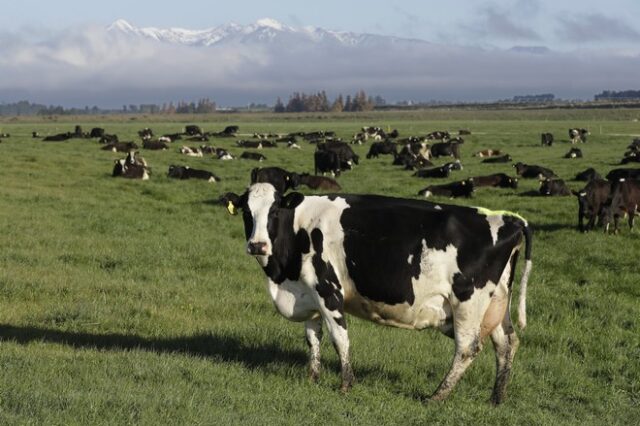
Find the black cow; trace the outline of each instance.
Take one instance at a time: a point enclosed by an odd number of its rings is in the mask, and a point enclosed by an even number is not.
[[[262,149],[264,141],[239,140],[235,142],[238,147]]]
[[[173,142],[177,140],[181,140],[183,135],[182,133],[175,133],[171,134],[165,134],[160,137],[159,140],[163,140],[167,139],[167,142]]]
[[[442,166],[429,169],[421,169],[416,171],[412,176],[423,178],[445,178],[449,177],[452,168],[445,166]]]
[[[552,146],[554,141],[554,138],[552,133],[547,133],[549,132],[545,133],[541,133],[541,145],[544,146]]]
[[[165,150],[169,149],[169,145],[167,143],[158,141],[147,140],[143,140],[142,144],[142,148],[144,149],[153,150]]]
[[[622,179],[632,179],[636,180],[640,179],[640,169],[626,168],[619,168],[611,170],[606,176],[606,179],[612,182],[616,182]]]
[[[383,142],[375,142],[371,144],[370,149],[366,157],[367,159],[376,158],[380,155],[397,155],[397,144],[393,142],[387,141]]]
[[[72,134],[69,132],[65,132],[67,133],[61,133],[54,135],[44,137],[42,140],[47,142],[50,141],[66,141],[72,138]]]
[[[577,174],[574,180],[581,181],[590,181],[596,179],[602,179],[602,178],[597,172],[594,168],[587,168],[587,169]]]
[[[489,163],[487,164],[496,163],[508,163],[513,161],[511,156],[508,154],[506,154],[501,156],[495,157],[486,158],[482,160],[482,163]]]
[[[459,135],[471,135],[471,131],[467,129],[460,129],[458,132]]]
[[[511,188],[516,189],[518,185],[518,179],[514,177],[511,177],[503,173],[497,173],[491,175],[481,176],[477,176],[473,177],[474,187],[490,187]]]
[[[582,158],[583,156],[582,150],[576,147],[572,147],[565,155],[564,158],[570,159],[575,158]]]
[[[439,143],[434,143],[430,148],[431,155],[436,158],[443,156],[450,156],[458,159],[460,158],[459,143],[445,142],[441,142]]]
[[[335,151],[327,150],[319,150],[314,153],[314,172],[316,176],[319,172],[323,174],[328,172],[335,176],[339,176],[341,172],[341,164],[340,159],[338,155]]]
[[[319,189],[323,190],[334,191],[339,191],[342,189],[338,182],[331,178],[323,176],[315,176],[304,173],[300,175],[300,184],[306,185],[308,187],[315,190]]]
[[[225,129],[220,132],[214,134],[215,136],[226,137],[234,137],[239,130],[239,126],[235,125],[229,125],[231,126],[226,126]]]
[[[512,166],[516,169],[516,173],[520,176],[524,178],[546,178],[548,179],[557,177],[553,171],[547,168],[541,166],[533,165],[528,165],[518,162]]]
[[[252,168],[250,184],[259,183],[269,183],[273,185],[279,193],[284,193],[290,189],[297,189],[300,183],[300,177],[297,173],[288,171],[278,167],[269,167],[265,168]]]
[[[96,127],[92,128],[89,136],[92,138],[102,138],[105,133],[105,129]]]
[[[170,165],[168,172],[168,177],[178,179],[184,180],[189,179],[197,179],[206,180],[213,183],[221,181],[221,179],[209,171],[190,168],[189,166]]]
[[[263,154],[245,151],[240,155],[241,160],[242,159],[246,159],[258,161],[262,162],[262,161],[266,160],[266,158]]]
[[[442,167],[448,167],[451,171],[456,170],[458,171],[463,170],[463,167],[460,161],[461,160],[455,160],[457,161],[445,163]]]
[[[508,309],[519,251],[524,243],[525,266],[520,283],[520,327],[526,326],[526,288],[531,269],[531,231],[525,219],[513,213],[497,213],[485,209],[435,204],[424,201],[369,195],[306,196],[295,192],[282,196],[270,184],[254,184],[242,195],[228,193],[220,198],[232,215],[241,208],[247,244],[246,252],[255,257],[268,277],[267,287],[276,309],[288,319],[305,323],[306,340],[310,348],[310,378],[315,381],[319,377],[322,328],[326,326],[341,364],[341,391],[349,391],[355,378],[350,362],[346,312],[381,324],[412,329],[437,328],[455,340],[455,354],[451,369],[430,399],[441,400],[446,399],[481,349],[484,338],[490,335],[496,350],[496,378],[491,401],[498,404],[504,399],[511,368],[518,342]]]
[[[624,157],[621,161],[620,164],[625,164],[637,162],[640,162],[640,152],[633,151],[629,151],[625,153]]]
[[[184,133],[189,136],[204,135],[203,131],[202,130],[199,126],[195,125],[187,125],[186,124]]]
[[[540,186],[539,191],[541,195],[548,196],[568,196],[572,194],[570,190],[562,179],[545,179],[540,182]]]
[[[343,170],[348,170],[352,169],[354,164],[357,165],[359,164],[359,156],[355,154],[353,150],[350,145],[344,142],[336,141],[328,141],[318,145],[317,150],[331,151],[335,152],[338,156],[340,163],[340,168]]]
[[[603,208],[609,197],[611,188],[611,182],[599,178],[591,180],[580,192],[572,191],[573,194],[577,196],[578,202],[578,227],[581,232],[587,232],[594,227],[596,220],[600,215]],[[585,217],[588,221],[585,228],[584,224]]]
[[[114,134],[108,134],[104,133],[100,138],[98,142],[101,144],[107,144],[117,142],[119,141],[118,136]]]
[[[640,203],[640,181],[629,179],[621,179],[612,183],[610,196],[601,211],[601,221],[605,228],[605,232],[608,232],[611,221],[614,221],[614,233],[618,233],[618,220],[626,214],[628,218],[630,230],[633,229],[635,215],[638,214],[638,206]]]
[[[463,197],[469,198],[473,195],[474,189],[473,177],[465,180],[441,185],[431,185],[419,191],[417,195],[423,196],[427,198],[431,196],[445,196],[450,198]]]
[[[116,152],[127,152],[138,149],[138,145],[133,142],[114,142],[105,145],[100,149]]]

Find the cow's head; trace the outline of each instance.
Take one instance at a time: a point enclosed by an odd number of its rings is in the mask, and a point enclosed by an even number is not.
[[[304,195],[297,192],[292,192],[287,195],[283,196],[275,190],[274,186],[269,183],[256,183],[251,185],[245,193],[239,196],[233,193],[227,193],[221,198],[221,202],[225,204],[229,213],[233,215],[237,214],[237,209],[242,211],[245,230],[245,236],[247,240],[247,253],[256,256],[263,268],[267,265],[269,256],[273,255],[273,249],[277,239],[285,234],[287,229],[279,229],[284,223],[285,216],[292,217],[291,213],[304,199]]]
[[[518,185],[518,179],[516,178],[508,177],[508,182],[510,187],[516,189],[517,189]]]

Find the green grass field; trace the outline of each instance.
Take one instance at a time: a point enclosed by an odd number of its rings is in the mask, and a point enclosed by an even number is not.
[[[0,131],[13,135],[0,143],[0,403],[0,424],[518,424],[638,424],[640,420],[640,286],[638,270],[639,237],[624,225],[619,236],[605,235],[600,228],[589,234],[578,233],[576,197],[540,198],[525,195],[538,189],[537,181],[521,180],[519,190],[479,189],[471,200],[438,201],[516,211],[526,217],[534,228],[533,267],[528,294],[528,328],[522,333],[506,402],[497,408],[488,404],[495,373],[493,348],[489,342],[446,403],[420,402],[435,389],[451,364],[454,342],[436,331],[417,332],[381,327],[349,316],[352,359],[357,381],[350,395],[339,394],[339,362],[327,336],[322,343],[323,371],[319,384],[308,383],[303,325],[286,321],[276,313],[265,290],[265,276],[255,261],[245,254],[242,218],[229,216],[214,200],[227,191],[243,192],[255,162],[183,157],[175,150],[164,152],[141,151],[153,170],[150,182],[111,178],[112,161],[125,155],[101,151],[95,139],[46,144],[29,136],[34,129],[45,135],[73,129],[73,125],[102,126],[122,140],[137,140],[136,131],[149,125],[157,134],[178,132],[185,123],[174,117],[98,117],[91,120],[18,118],[0,120]],[[185,119],[208,130],[220,130],[225,124],[240,124],[240,133],[334,130],[347,139],[364,124],[398,128],[402,136],[468,127],[472,132],[462,149],[464,169],[443,182],[502,171],[514,175],[511,165],[484,165],[470,154],[484,148],[502,149],[517,161],[548,166],[566,180],[591,165],[603,175],[615,166],[633,136],[640,134],[640,110],[578,111],[438,111],[329,115],[222,115]],[[356,146],[362,164],[338,179],[346,192],[412,197],[432,180],[419,179],[391,164],[391,157],[364,160],[369,145]],[[262,166],[280,166],[293,171],[312,171],[314,146],[302,144],[302,150],[263,150],[268,159]],[[166,175],[169,164],[184,164],[213,171],[224,180],[220,183],[169,180]],[[566,161],[568,127],[588,127],[593,134],[582,148],[586,158]],[[539,132],[552,131],[558,140],[552,148],[539,147]],[[211,140],[239,154],[232,139]],[[582,188],[585,183],[568,181],[572,189]]]

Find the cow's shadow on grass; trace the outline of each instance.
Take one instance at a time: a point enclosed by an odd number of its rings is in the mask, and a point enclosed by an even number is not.
[[[180,354],[210,358],[216,362],[240,364],[249,370],[260,369],[268,369],[273,364],[288,364],[295,367],[299,367],[301,375],[305,375],[308,356],[306,351],[285,349],[276,341],[250,344],[235,336],[208,334],[162,338],[149,338],[135,335],[115,334],[97,334],[31,327],[23,327],[0,324],[0,342],[13,342],[25,345],[34,342],[40,342],[66,345],[78,349],[91,349],[111,351],[142,351],[158,353]],[[376,379],[383,377],[394,384],[400,380],[398,373],[377,367],[362,367],[357,369],[356,374],[360,377],[372,376]],[[341,370],[338,361],[323,361],[324,368],[335,374]]]

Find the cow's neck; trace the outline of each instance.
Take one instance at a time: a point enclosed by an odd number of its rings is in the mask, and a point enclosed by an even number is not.
[[[286,209],[279,210],[278,220],[277,235],[269,235],[272,242],[272,255],[269,257],[267,265],[263,269],[269,278],[277,284],[281,283],[286,279],[295,280],[299,279],[301,263],[301,248],[296,242],[296,236],[293,228],[294,210]]]

